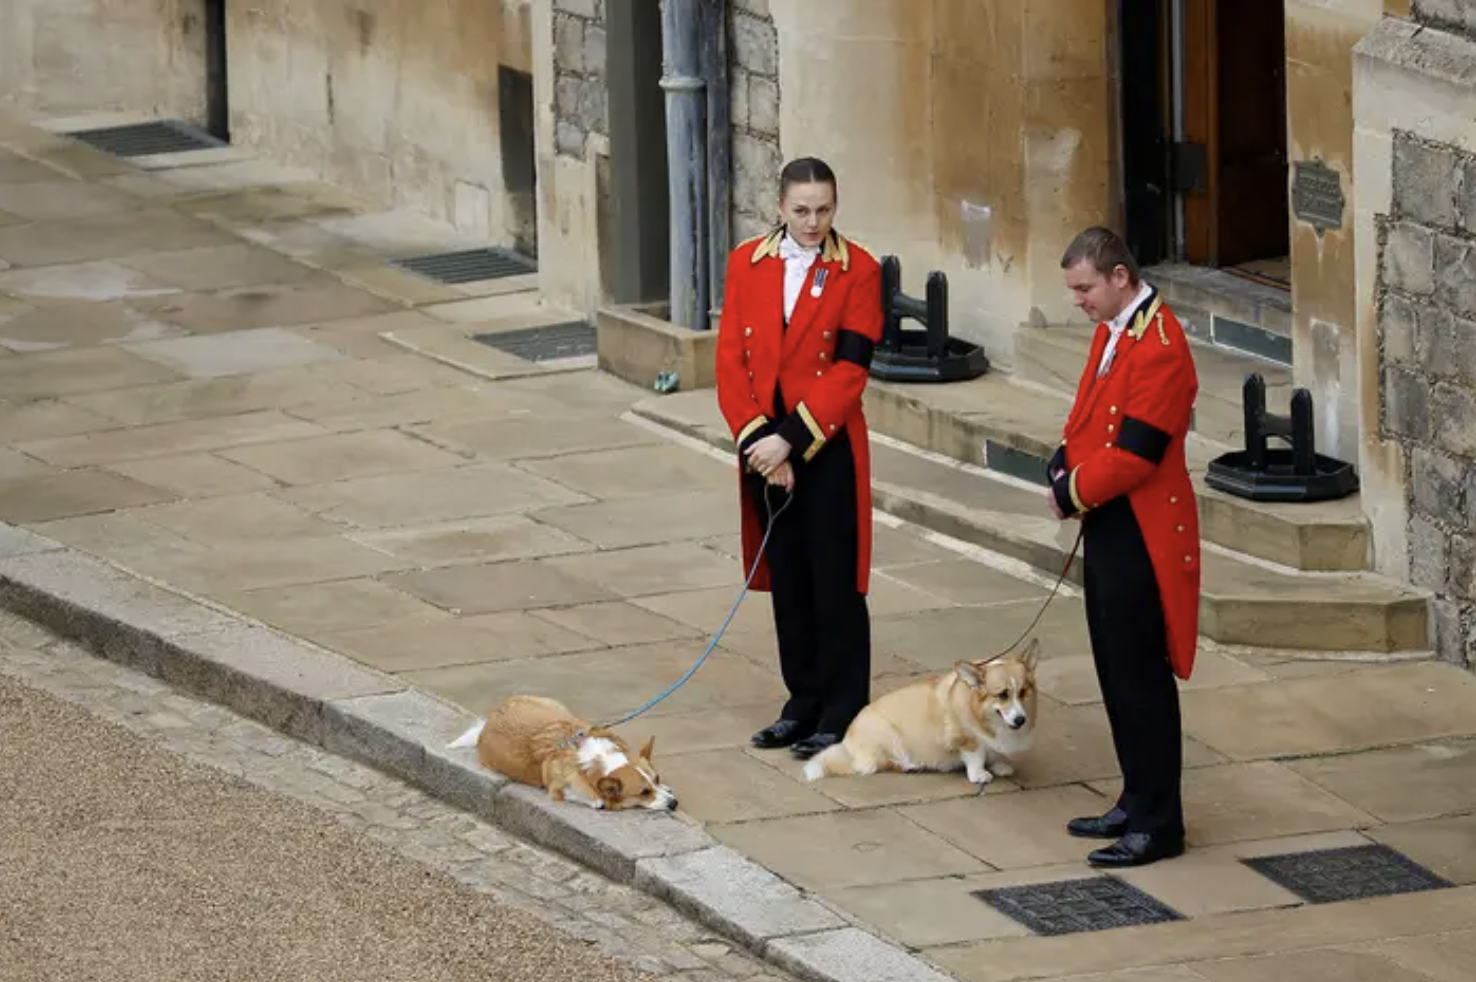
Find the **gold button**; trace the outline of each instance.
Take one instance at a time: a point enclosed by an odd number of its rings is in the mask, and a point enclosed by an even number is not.
[[[1112,441],[1108,441],[1105,445],[1106,448],[1111,448],[1113,445]]]
[[[1119,409],[1114,405],[1109,408],[1109,414],[1116,415]]]
[[[828,359],[828,357],[826,353],[822,351],[819,355],[820,360],[824,361]]]
[[[745,327],[745,336],[751,336],[753,332],[752,327]]]
[[[745,359],[751,358],[751,350],[745,350],[744,355]]]
[[[827,340],[831,339],[833,336],[832,332],[827,330],[827,331],[823,332],[823,338]]]
[[[1107,430],[1110,434],[1115,431],[1115,424],[1107,424]]]
[[[754,372],[750,370],[748,374],[750,379],[754,378]]]
[[[1187,563],[1191,563],[1192,561],[1192,557],[1188,555],[1186,555],[1183,560]]]
[[[821,370],[817,370],[816,372],[816,376],[819,377],[823,376],[823,371]]]
[[[829,429],[832,433],[833,432],[837,429],[836,424],[831,424],[829,425]]]
[[[1168,499],[1170,504],[1177,504],[1178,500],[1176,496],[1172,496]]]
[[[1177,528],[1177,532],[1182,533],[1185,531],[1185,526],[1179,525]]]

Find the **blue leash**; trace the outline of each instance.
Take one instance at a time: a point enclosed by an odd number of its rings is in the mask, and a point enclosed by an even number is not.
[[[779,508],[774,511],[768,491],[778,485],[768,484],[765,488],[764,500],[768,517],[765,532],[757,551],[752,568],[726,619],[711,640],[701,656],[682,677],[660,694],[632,713],[604,726],[610,728],[624,724],[641,716],[672,695],[690,680],[715,650],[718,643],[728,628],[739,607],[746,596],[764,553],[776,520],[790,504],[793,499],[792,493],[787,494]]]

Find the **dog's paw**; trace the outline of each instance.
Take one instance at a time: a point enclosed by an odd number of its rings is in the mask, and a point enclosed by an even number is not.
[[[818,758],[813,757],[805,763],[802,773],[807,782],[813,782],[822,779],[825,775],[825,771],[824,766]]]
[[[967,778],[970,783],[981,787],[986,785],[992,781],[994,776],[989,770],[981,766],[977,770],[972,766],[967,769],[966,774]]]
[[[1008,761],[1000,760],[991,764],[989,768],[993,775],[1000,778],[1007,778],[1015,775],[1015,769]]]

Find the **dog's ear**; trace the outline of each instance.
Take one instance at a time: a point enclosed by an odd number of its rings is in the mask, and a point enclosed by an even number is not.
[[[598,795],[608,803],[614,803],[620,800],[623,793],[623,786],[618,778],[606,776],[597,782],[595,788]]]
[[[1032,638],[1026,648],[1021,659],[1023,664],[1029,672],[1034,672],[1038,664],[1039,650],[1039,638]]]
[[[955,663],[955,671],[960,679],[973,689],[977,689],[983,686],[983,677],[976,665],[962,660]]]
[[[640,751],[640,759],[650,762],[653,758],[655,739],[652,735]]]

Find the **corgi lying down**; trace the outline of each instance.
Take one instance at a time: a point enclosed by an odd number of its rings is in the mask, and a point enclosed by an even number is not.
[[[508,699],[449,746],[453,748],[476,747],[479,761],[486,767],[520,783],[546,789],[555,801],[569,800],[604,810],[646,809],[674,811],[678,801],[670,789],[661,784],[651,762],[654,738],[636,755],[618,735],[577,718],[559,702],[544,697],[520,696]]]
[[[885,771],[951,771],[963,766],[969,781],[982,787],[995,777],[1007,777],[1014,772],[1008,758],[1027,749],[1034,729],[1036,705],[1035,671],[1038,660],[1038,639],[1032,639],[1023,653],[986,661],[957,663],[953,671],[933,679],[921,681],[882,696],[863,709],[849,727],[843,740],[807,761],[803,774],[810,782],[826,776],[862,775]]]

